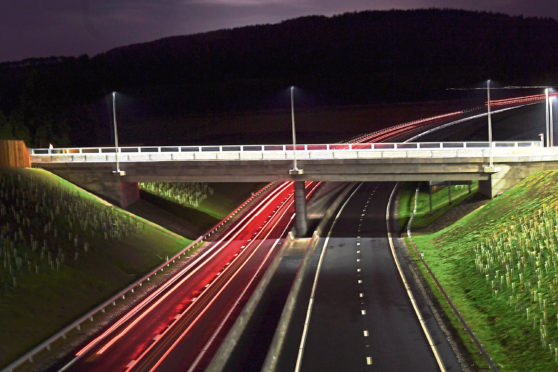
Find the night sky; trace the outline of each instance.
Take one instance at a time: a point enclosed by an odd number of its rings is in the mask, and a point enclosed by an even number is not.
[[[74,56],[85,54],[92,56],[115,47],[177,35],[183,35],[213,30],[254,24],[275,23],[282,20],[307,15],[333,15],[351,11],[426,8],[433,7],[491,11],[517,15],[558,18],[558,5],[555,0],[345,0],[134,0],[0,0],[0,61],[11,61],[34,57],[45,57],[55,55]]]

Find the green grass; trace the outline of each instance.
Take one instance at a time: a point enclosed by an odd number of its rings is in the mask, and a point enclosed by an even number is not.
[[[58,244],[66,254],[66,258],[58,269],[43,265],[38,273],[25,267],[18,272],[17,285],[5,287],[0,293],[0,366],[4,365],[46,338],[146,273],[188,244],[190,240],[186,239],[163,228],[106,203],[97,197],[46,171],[37,169],[22,169],[20,170],[0,170],[0,175],[9,172],[19,174],[23,181],[33,178],[67,192],[78,199],[82,198],[91,202],[91,213],[96,209],[103,210],[107,208],[116,221],[131,221],[135,228],[121,238],[106,239],[97,235],[89,240],[90,247],[88,251],[80,250],[79,258],[74,260],[69,249],[77,249],[64,240],[49,237],[49,245]],[[29,247],[19,244],[15,249],[30,255]],[[62,224],[58,228],[63,231],[68,225]],[[56,223],[62,223],[60,217],[55,217]],[[28,234],[32,226],[23,233]],[[5,235],[4,245],[9,239]]]
[[[542,172],[528,178],[479,209],[440,231],[434,233],[414,236],[415,241],[424,258],[493,359],[503,371],[543,371],[558,370],[554,350],[548,349],[555,347],[558,339],[558,329],[556,325],[556,295],[550,283],[555,283],[555,272],[553,268],[546,271],[522,270],[531,282],[531,288],[526,285],[516,293],[517,299],[510,304],[511,289],[504,283],[495,285],[491,282],[497,266],[484,273],[478,268],[479,253],[474,253],[478,244],[483,243],[487,246],[491,241],[495,244],[508,234],[511,225],[518,229],[550,206],[555,206],[558,201],[558,172]],[[529,300],[539,277],[545,290],[544,295],[554,300],[547,304],[549,316],[547,331],[544,340],[547,345],[543,347],[541,341],[541,317],[533,322],[533,313],[537,310],[542,311],[538,301]],[[444,304],[437,290],[431,285],[435,294],[471,353],[479,368],[486,368],[485,363]],[[545,256],[550,257],[547,246],[535,248]],[[506,264],[513,264],[512,256],[509,262],[500,263],[500,277]],[[526,306],[531,306],[531,317],[527,319]],[[517,280],[518,272],[510,280]],[[538,227],[528,227],[537,231]],[[539,239],[533,236],[533,242]]]
[[[413,223],[413,228],[419,228],[426,227],[439,218],[452,208],[460,204],[478,191],[478,182],[474,181],[472,185],[470,194],[467,185],[451,185],[452,199],[452,204],[449,203],[449,194],[448,187],[437,187],[433,188],[432,197],[432,215],[430,212],[428,186],[422,184],[417,203],[417,211]],[[401,227],[405,228],[409,218],[412,214],[414,206],[414,198],[416,185],[412,183],[404,183],[400,191],[398,216]]]
[[[192,210],[190,214],[186,211],[181,213],[186,217],[190,216],[196,219],[200,218],[200,212],[210,216],[210,220],[218,222],[224,218],[233,210],[250,196],[252,192],[255,192],[265,185],[260,183],[158,183],[140,183],[141,189],[174,203],[181,205]]]

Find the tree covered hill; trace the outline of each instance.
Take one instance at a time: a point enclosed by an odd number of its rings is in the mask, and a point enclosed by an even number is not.
[[[151,125],[156,126],[163,120],[169,125],[185,115],[260,109],[282,109],[288,107],[288,99],[278,99],[278,93],[293,84],[312,94],[301,105],[358,104],[430,99],[447,97],[446,87],[471,86],[489,78],[509,84],[558,84],[558,21],[551,19],[513,17],[500,14],[451,10],[428,9],[408,11],[371,11],[345,14],[331,17],[317,16],[303,17],[271,25],[259,25],[186,36],[179,36],[117,48],[91,58],[87,56],[34,59],[0,64],[0,112],[0,137],[19,135],[35,146],[43,146],[50,141],[79,145],[108,142],[106,136],[110,121],[109,93],[115,89],[135,101],[127,107],[124,99],[122,114],[129,120],[150,118]]]

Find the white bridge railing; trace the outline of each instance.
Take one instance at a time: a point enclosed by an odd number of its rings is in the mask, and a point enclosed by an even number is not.
[[[489,142],[430,142],[396,143],[308,144],[296,146],[296,158],[300,160],[319,159],[368,159],[372,158],[451,157],[486,157],[492,155],[496,157],[501,156],[512,156],[531,155],[542,149],[540,141],[520,141],[492,142],[492,150],[489,146]],[[162,146],[118,147],[118,162],[180,161],[192,161],[205,160],[212,161],[251,160],[292,160],[294,155],[293,145],[229,145],[225,146]],[[31,159],[33,163],[86,162],[112,162],[116,160],[115,147],[88,147],[78,148],[31,149]]]

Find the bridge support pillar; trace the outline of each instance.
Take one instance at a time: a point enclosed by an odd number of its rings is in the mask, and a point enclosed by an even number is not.
[[[140,199],[139,187],[137,182],[120,182],[120,201],[119,205],[124,208],[127,207],[135,202]]]
[[[295,222],[296,236],[304,236],[307,232],[308,227],[306,205],[305,181],[295,181],[294,186],[295,210]]]
[[[492,199],[495,195],[493,191],[492,179],[491,179],[483,181],[479,181],[478,192],[485,197],[489,198],[487,199]]]
[[[119,176],[115,175],[114,174],[113,179],[96,180],[96,181],[91,180],[84,182],[76,182],[69,180],[84,188],[117,205],[123,208],[126,208],[135,202],[140,199],[138,182],[127,182],[121,181]]]

